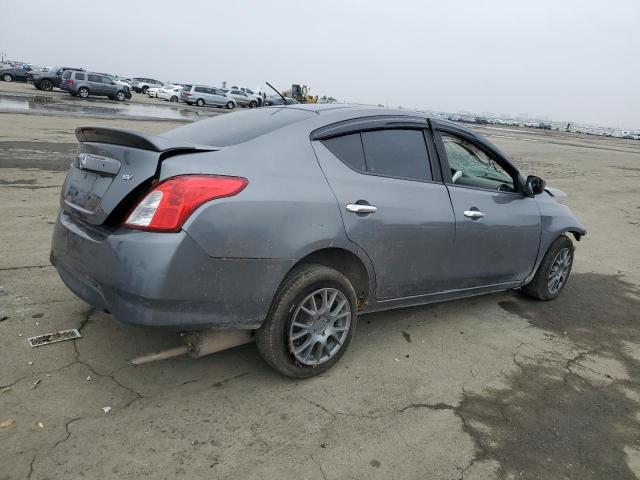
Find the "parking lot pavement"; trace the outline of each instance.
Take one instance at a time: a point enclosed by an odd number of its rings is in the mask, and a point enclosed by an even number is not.
[[[547,303],[529,301],[512,292],[363,316],[353,343],[339,364],[321,377],[297,382],[278,376],[263,363],[252,344],[196,360],[180,358],[132,368],[126,359],[178,344],[174,332],[126,326],[84,304],[67,291],[48,262],[50,238],[65,170],[75,150],[72,128],[87,119],[0,114],[0,445],[0,479],[31,478],[275,478],[460,479],[513,478],[630,479],[640,475],[640,143],[551,132],[479,129],[528,170],[569,193],[567,202],[590,231],[578,246],[573,274],[561,299]],[[27,336],[78,327],[83,338],[33,349],[27,345]],[[137,122],[101,119],[90,122],[158,132],[173,126],[167,122]]]

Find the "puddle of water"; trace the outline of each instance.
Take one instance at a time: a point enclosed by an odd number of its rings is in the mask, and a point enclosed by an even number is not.
[[[49,113],[56,113],[61,114],[68,113],[91,116],[138,117],[161,119],[195,121],[204,117],[214,116],[220,113],[212,109],[208,109],[196,112],[192,110],[178,106],[163,107],[152,105],[121,103],[111,105],[105,104],[93,104],[76,99],[66,101],[50,97],[36,96],[24,98],[0,95],[0,110],[20,112]]]

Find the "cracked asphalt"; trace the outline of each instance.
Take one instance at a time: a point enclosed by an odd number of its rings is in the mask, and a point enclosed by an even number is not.
[[[573,274],[561,299],[546,303],[530,301],[513,292],[362,316],[353,343],[339,364],[320,378],[296,382],[279,376],[266,366],[251,344],[197,360],[179,358],[138,367],[129,366],[127,359],[178,344],[175,332],[127,326],[79,301],[66,289],[48,262],[50,238],[65,170],[75,151],[73,128],[78,125],[112,125],[159,133],[179,123],[7,114],[0,114],[0,479],[150,478],[467,479],[634,479],[640,475],[640,142],[514,129],[479,129],[528,171],[570,194],[567,201],[590,231],[577,248]],[[26,337],[76,327],[83,338],[30,349]]]

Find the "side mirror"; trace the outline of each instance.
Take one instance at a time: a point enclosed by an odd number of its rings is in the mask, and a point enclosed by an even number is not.
[[[543,193],[546,185],[545,181],[541,178],[536,176],[531,175],[527,177],[525,184],[525,195],[532,197],[539,194]]]

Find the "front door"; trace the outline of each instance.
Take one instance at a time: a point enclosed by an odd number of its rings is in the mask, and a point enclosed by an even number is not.
[[[540,213],[535,200],[518,192],[517,170],[500,155],[461,133],[443,131],[436,135],[439,153],[443,160],[443,171],[453,207],[456,221],[455,245],[449,271],[449,275],[459,289],[504,284],[524,280],[533,269],[538,252],[541,233]]]
[[[313,142],[318,160],[337,198],[348,238],[364,250],[374,265],[376,280],[376,299],[383,300],[426,294],[446,289],[447,267],[454,243],[454,218],[446,186],[441,182],[430,137],[425,135],[426,122],[423,118],[419,128],[385,129],[353,132]],[[430,159],[434,159],[435,175],[431,167]]]

